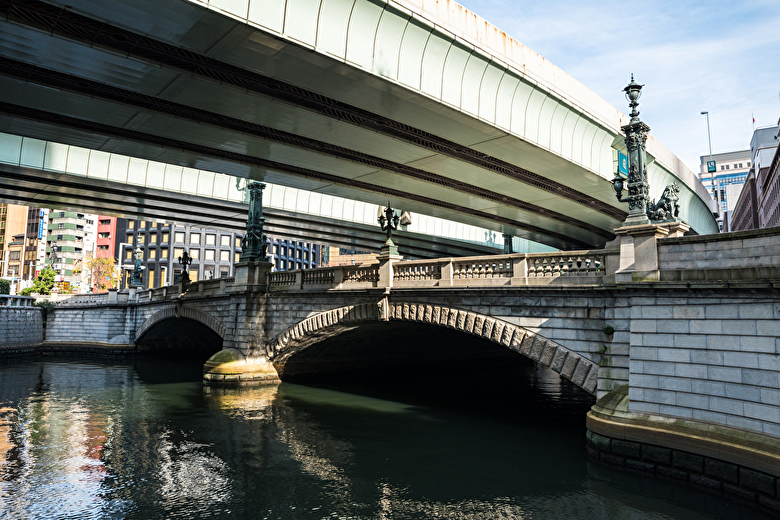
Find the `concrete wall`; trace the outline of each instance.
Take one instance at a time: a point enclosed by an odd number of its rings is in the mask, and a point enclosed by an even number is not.
[[[38,307],[0,307],[0,348],[5,346],[28,345],[33,345],[41,343],[44,338],[44,331],[42,321],[42,316],[43,310]]]
[[[724,289],[720,291],[679,292],[672,294],[638,295],[630,299],[630,366],[629,411],[636,413],[662,414],[675,417],[707,421],[780,436],[780,294],[753,295]]]

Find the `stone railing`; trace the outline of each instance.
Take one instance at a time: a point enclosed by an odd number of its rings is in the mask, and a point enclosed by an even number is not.
[[[399,262],[393,265],[394,281],[400,282],[426,280],[437,280],[441,279],[441,275],[442,263],[438,260],[424,260],[418,261]]]
[[[333,285],[336,281],[336,271],[342,271],[337,268],[323,268],[321,269],[308,269],[300,271],[302,279],[302,286],[313,285]]]
[[[379,280],[379,269],[378,265],[372,265],[368,266],[347,266],[342,268],[342,285],[369,284],[373,284],[374,287]]]
[[[290,286],[296,284],[296,272],[292,271],[277,271],[269,273],[269,280],[268,282],[270,286],[279,287]]]
[[[270,291],[309,290],[350,290],[387,286],[400,288],[433,287],[474,287],[540,285],[598,285],[614,283],[614,276],[618,263],[618,248],[601,250],[530,254],[517,254],[404,261],[392,262],[392,281],[388,286],[382,277],[382,269],[379,265],[363,266],[345,266],[315,269],[274,272],[269,274],[269,287]]]
[[[108,291],[103,293],[69,294],[64,294],[56,293],[48,295],[41,295],[34,298],[38,301],[49,301],[56,304],[58,306],[67,306],[96,305],[108,303],[109,299],[109,295]]]
[[[580,276],[604,276],[606,272],[605,255],[603,251],[593,252],[587,251],[567,252],[552,254],[536,255],[529,255],[527,262],[527,276],[535,278],[544,277],[554,277],[559,276],[563,277]]]
[[[33,306],[37,298],[32,297],[13,295],[0,295],[0,307],[26,307]]]
[[[470,257],[452,260],[452,279],[457,280],[491,279],[498,278],[512,278],[514,271],[513,263],[514,259],[509,255],[503,255],[496,257]]]

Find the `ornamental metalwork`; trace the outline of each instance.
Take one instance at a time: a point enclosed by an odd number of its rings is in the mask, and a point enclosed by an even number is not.
[[[381,253],[385,254],[387,253],[397,255],[399,250],[392,240],[392,232],[398,229],[400,219],[398,215],[395,215],[395,212],[388,202],[388,206],[384,208],[379,207],[377,220],[382,231],[386,231],[387,239],[381,249]]]
[[[256,181],[252,181],[247,184],[246,188],[249,193],[249,208],[247,221],[246,234],[242,241],[242,252],[240,258],[240,262],[271,262],[267,256],[267,252],[270,241],[263,231],[265,218],[263,216],[262,195],[266,184]]]
[[[142,287],[141,273],[142,275],[142,267],[143,251],[140,245],[136,241],[136,245],[134,251],[134,267],[130,277],[129,286],[132,287]]]
[[[180,279],[182,283],[187,283],[190,281],[189,278],[188,266],[192,263],[192,259],[186,250],[184,251],[181,256],[178,257],[178,262],[182,267],[182,273]]]
[[[623,226],[679,221],[679,186],[675,183],[668,185],[665,189],[661,198],[658,202],[650,201],[647,168],[646,144],[650,128],[639,119],[638,103],[643,85],[637,84],[632,73],[630,82],[623,90],[632,110],[630,114],[631,119],[627,125],[621,127],[626,136],[624,140],[627,149],[628,161],[628,174],[625,180],[618,174],[613,180],[613,188],[619,202],[629,203],[629,214]],[[626,197],[622,196],[624,189],[628,192]]]

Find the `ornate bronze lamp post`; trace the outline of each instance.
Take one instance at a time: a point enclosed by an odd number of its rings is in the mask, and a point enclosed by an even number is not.
[[[192,259],[189,255],[187,251],[184,251],[182,255],[177,258],[178,262],[182,267],[183,271],[181,277],[181,282],[185,284],[190,282],[188,270],[189,265],[192,263]]]
[[[663,195],[657,204],[649,199],[649,187],[647,171],[646,141],[651,128],[639,119],[638,103],[643,85],[636,83],[632,73],[630,82],[623,90],[632,110],[630,114],[631,118],[628,124],[622,127],[625,134],[625,142],[628,154],[628,175],[626,181],[618,174],[613,180],[613,188],[619,201],[629,203],[629,214],[623,226],[647,225],[656,222],[678,222],[677,217],[679,213],[679,206],[678,202],[679,186],[675,183],[668,185],[664,191]],[[628,192],[628,196],[623,199],[622,194],[625,188]]]
[[[142,267],[141,265],[143,256],[143,251],[140,245],[136,241],[136,246],[134,250],[134,267],[131,276],[129,284],[130,287],[141,287],[142,285],[141,277]]]
[[[387,240],[382,247],[381,254],[387,254],[398,255],[398,249],[392,240],[391,236],[393,231],[398,229],[399,223],[399,216],[395,215],[393,210],[388,203],[388,206],[383,209],[379,207],[378,216],[378,222],[382,230],[386,232],[387,236]]]
[[[262,193],[266,185],[260,182],[252,181],[246,185],[250,195],[249,208],[247,222],[247,232],[242,242],[242,251],[240,259],[241,262],[271,262],[266,255],[268,247],[269,239],[264,233],[263,228],[265,220],[262,211]]]

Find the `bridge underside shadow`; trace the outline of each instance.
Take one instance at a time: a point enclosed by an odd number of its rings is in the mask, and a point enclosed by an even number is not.
[[[223,342],[222,337],[205,324],[192,319],[180,317],[162,320],[149,327],[136,341],[136,345],[139,351],[150,354],[166,356],[175,356],[185,352],[190,359],[197,358],[203,362],[222,348]]]
[[[488,340],[464,334],[458,331],[420,323],[391,322],[366,322],[347,328],[336,334],[330,333],[274,363],[283,381],[335,389],[423,405],[444,403],[458,407],[495,407],[497,411],[528,414],[533,410],[547,410],[566,402],[566,409],[572,411],[571,403],[582,404],[583,414],[595,401],[594,397],[554,371],[518,353]]]

